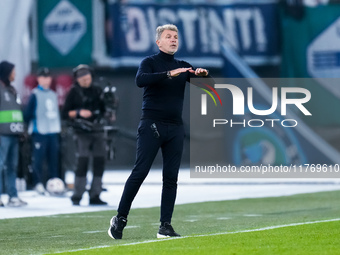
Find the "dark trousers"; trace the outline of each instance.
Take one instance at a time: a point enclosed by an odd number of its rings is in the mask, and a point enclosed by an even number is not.
[[[93,177],[91,185],[90,194],[90,198],[95,198],[93,197],[99,196],[102,190],[102,177],[104,172],[105,164],[106,146],[103,132],[97,132],[95,133],[77,133],[75,139],[76,137],[77,151],[77,166],[75,174],[75,184],[73,198],[75,200],[80,200],[82,196],[86,189],[86,177],[88,169],[89,160],[92,155],[93,159]]]
[[[59,169],[59,147],[60,149],[59,138],[60,140],[59,134],[48,134],[44,135],[36,133],[32,133],[33,157],[33,173],[32,177],[34,186],[38,183],[43,182],[43,165],[46,159],[48,169],[47,176],[47,180],[54,177],[58,177]]]
[[[128,215],[132,203],[141,185],[148,174],[150,169],[159,149],[161,148],[163,159],[163,182],[161,204],[161,213],[160,222],[171,222],[176,197],[178,173],[180,165],[183,150],[184,132],[183,125],[167,124],[160,122],[146,119],[141,121],[138,128],[136,161],[133,170],[126,183],[121,200],[119,205],[118,212],[123,215]],[[155,122],[159,136],[158,138],[155,131],[150,126]]]
[[[17,197],[16,180],[17,173],[18,157],[18,136],[14,135],[0,135],[0,196],[3,189],[3,181],[2,177],[4,176],[5,183],[5,190],[10,197]]]

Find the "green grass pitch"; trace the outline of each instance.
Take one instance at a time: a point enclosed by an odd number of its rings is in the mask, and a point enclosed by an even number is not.
[[[115,212],[109,211],[16,219],[0,220],[0,254],[75,254],[158,254],[235,254],[239,255],[248,254],[340,254],[340,191],[333,191],[272,198],[244,199],[238,200],[189,204],[176,206],[172,224],[177,232],[181,234],[183,238],[168,239],[161,241],[155,239],[159,224],[159,208],[135,209],[130,212],[128,226],[124,231],[123,240],[113,240],[108,237],[107,232],[110,218]]]

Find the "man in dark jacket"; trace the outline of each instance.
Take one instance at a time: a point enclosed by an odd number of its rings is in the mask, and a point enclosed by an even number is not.
[[[71,198],[73,205],[79,205],[86,188],[87,179],[86,178],[88,167],[89,157],[93,156],[93,178],[89,194],[90,196],[89,205],[107,205],[107,203],[101,200],[99,196],[102,190],[102,180],[105,164],[105,146],[104,133],[100,121],[105,111],[105,104],[101,98],[102,90],[99,86],[93,85],[92,78],[92,74],[88,65],[79,65],[73,70],[76,81],[74,85],[69,92],[66,98],[62,113],[62,118],[69,120],[75,131],[75,135],[77,147],[77,165],[75,174],[74,193]]]
[[[0,62],[0,196],[2,191],[2,183],[3,169],[5,172],[5,177],[6,191],[9,196],[8,206],[17,207],[27,205],[27,203],[18,198],[18,195],[16,187],[16,183],[19,149],[19,135],[23,133],[23,118],[20,105],[20,101],[18,97],[15,88],[10,84],[15,78],[15,68],[13,64],[6,61]],[[0,207],[4,205],[0,199]]]
[[[123,230],[127,222],[127,217],[132,203],[141,185],[148,174],[157,153],[161,148],[163,159],[163,186],[162,190],[160,226],[157,235],[158,238],[172,237],[180,236],[174,230],[171,223],[175,202],[177,190],[177,179],[182,155],[184,138],[184,131],[182,117],[184,94],[186,83],[190,81],[190,77],[200,76],[207,77],[209,72],[203,68],[198,68],[194,69],[189,63],[173,58],[178,48],[178,31],[176,26],[168,24],[163,26],[159,26],[156,31],[156,42],[159,49],[159,53],[147,57],[143,59],[139,67],[136,77],[136,85],[144,89],[141,121],[138,128],[137,143],[137,158],[132,172],[125,185],[118,209],[118,214],[111,219],[108,233],[111,238],[116,239],[121,239]]]

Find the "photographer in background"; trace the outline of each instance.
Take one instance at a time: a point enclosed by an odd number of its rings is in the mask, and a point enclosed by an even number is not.
[[[74,193],[71,198],[73,205],[79,205],[86,188],[87,179],[86,178],[90,156],[93,156],[93,178],[89,194],[90,198],[89,205],[106,205],[108,204],[100,199],[100,194],[102,190],[102,179],[105,163],[105,144],[103,128],[101,120],[105,112],[105,104],[101,97],[103,91],[100,87],[93,84],[92,72],[89,66],[85,65],[78,65],[73,71],[75,83],[67,95],[62,112],[63,119],[69,120],[70,125],[73,126],[75,133],[77,153],[77,164],[75,174],[74,189]]]

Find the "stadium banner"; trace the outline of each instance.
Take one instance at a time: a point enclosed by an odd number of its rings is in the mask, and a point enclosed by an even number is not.
[[[169,23],[175,24],[179,29],[180,46],[176,57],[184,59],[195,65],[220,68],[224,66],[224,60],[221,56],[221,43],[228,41],[243,58],[251,65],[260,65],[279,62],[279,24],[277,2],[272,0],[254,1],[246,1],[236,0],[228,1],[224,4],[199,4],[195,5],[181,4],[128,3],[123,4],[118,1],[109,1],[109,16],[111,27],[108,46],[109,54],[115,64],[122,66],[138,66],[142,58],[158,51],[155,41],[155,31],[157,26]]]
[[[314,86],[315,80],[310,78],[268,78],[264,79],[256,78],[215,78],[213,84],[202,78],[195,78],[190,81],[192,85],[190,89],[190,161],[191,177],[198,178],[340,178],[340,154],[304,123],[301,117],[313,119],[317,118],[310,110],[308,102],[320,104],[320,98],[309,90],[309,86]],[[331,109],[331,105],[326,104],[325,108]],[[285,85],[296,83],[295,87]]]
[[[339,32],[340,20],[340,5],[327,5],[315,8],[305,7],[303,15],[300,19],[296,19],[284,12],[281,13],[282,39],[282,52],[281,77],[313,77],[317,82],[309,88],[313,94],[317,95],[321,101],[318,104],[310,103],[309,107],[313,114],[317,118],[309,119],[304,119],[308,124],[316,126],[328,126],[340,124],[340,111],[334,111],[333,113],[325,114],[331,109],[340,109],[340,84],[337,79],[322,79],[325,78],[340,78],[340,36]],[[290,85],[295,87],[295,84]]]
[[[43,0],[38,0],[37,6],[38,18],[38,44],[39,66],[56,67],[74,66],[80,64],[89,64],[92,60],[92,0],[51,0],[47,1]]]

